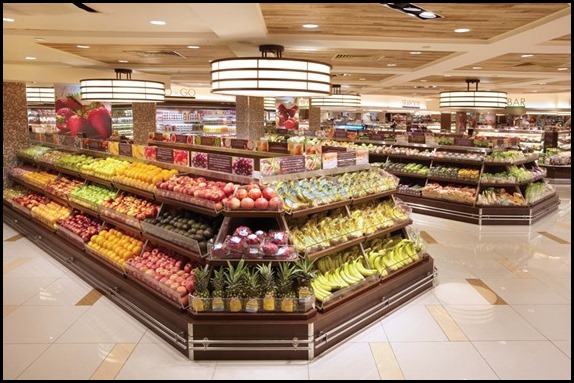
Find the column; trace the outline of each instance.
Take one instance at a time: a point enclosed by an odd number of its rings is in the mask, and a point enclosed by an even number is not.
[[[264,98],[260,97],[236,96],[236,138],[256,140],[260,139],[264,134],[265,121],[264,118]]]
[[[447,113],[441,113],[441,118],[440,122],[441,124],[440,131],[443,132],[450,132],[451,130],[451,124],[452,122],[451,117],[451,113],[449,112]]]
[[[142,145],[146,145],[148,141],[148,133],[156,131],[156,103],[136,103],[138,102],[132,104],[133,118],[133,122],[134,144]]]
[[[456,112],[456,129],[455,133],[465,133],[466,129],[467,119],[467,113],[465,112]]]
[[[320,130],[321,124],[321,107],[311,106],[309,110],[309,130],[312,131]]]
[[[3,186],[9,185],[7,177],[7,172],[17,164],[16,154],[18,150],[25,148],[29,146],[29,140],[27,114],[26,85],[23,83],[3,82]]]

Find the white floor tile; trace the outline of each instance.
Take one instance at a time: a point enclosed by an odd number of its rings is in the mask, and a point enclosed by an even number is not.
[[[312,380],[380,380],[380,377],[369,344],[365,343],[346,343],[339,346],[309,363],[309,378]]]
[[[472,305],[470,306],[448,306],[447,309],[452,318],[456,321],[460,328],[471,341],[478,340],[545,340],[544,336],[518,314],[512,307],[503,305],[489,306],[491,305]]]
[[[67,273],[71,273],[71,271],[67,270],[64,266],[57,264],[57,261],[47,259],[47,255],[39,257],[36,257],[18,267],[4,275],[4,279],[11,278],[58,278],[63,276]]]
[[[3,240],[5,240],[18,234],[18,232],[8,225],[4,224],[3,225]]]
[[[211,380],[215,370],[216,362],[197,362],[191,361],[186,357],[177,351],[171,346],[165,343],[140,343],[132,353],[122,369],[117,376],[115,380]]]
[[[3,344],[3,380],[15,380],[33,361],[37,359],[40,354],[46,350],[50,346],[47,344]]]
[[[383,327],[380,321],[377,321],[356,335],[352,337],[347,341],[352,342],[387,342],[387,338],[384,331]]]
[[[488,286],[508,303],[513,304],[564,304],[569,302],[566,299],[541,282],[535,279],[484,279],[483,282]]]
[[[140,341],[146,329],[142,324],[118,307],[92,306],[68,329],[67,329],[57,341],[59,343],[136,343]]]
[[[390,342],[419,341],[448,341],[448,339],[440,327],[424,305],[415,305],[401,308],[393,313],[388,317],[382,320],[383,327]]]
[[[151,330],[147,329],[145,333],[139,342],[140,343],[159,343],[164,342],[162,338]]]
[[[406,380],[494,380],[499,379],[482,357],[470,342],[403,342],[399,343],[392,343],[392,347]]]
[[[212,380],[226,380],[230,381],[237,380],[309,380],[309,369],[306,362],[271,361],[265,362],[238,361],[236,362],[217,362]]]
[[[500,341],[498,342],[474,342],[475,346],[495,372],[501,379],[506,380],[571,380],[571,360],[567,357],[549,341]]]
[[[517,305],[513,308],[529,322],[548,339],[553,341],[556,340],[571,341],[571,305]]]
[[[31,305],[35,306],[42,305],[58,305],[71,306],[75,304],[93,288],[84,283],[81,283],[76,280],[69,277],[61,277],[45,287],[41,288],[39,292],[26,301],[25,305]]]
[[[476,259],[470,260],[466,263],[466,267],[479,279],[490,278],[498,278],[502,279],[509,278],[517,278],[516,274],[515,274],[507,268],[502,265],[497,259],[478,259],[474,258]]]
[[[483,304],[488,305],[489,303],[478,291],[465,280],[458,282],[451,282],[443,283],[439,277],[440,284],[434,288],[435,297],[446,307],[452,305],[478,305]]]
[[[87,307],[75,306],[71,307],[61,306],[21,306],[3,320],[3,343],[52,343],[82,315],[87,309]]]
[[[89,380],[92,375],[111,350],[114,344],[54,344],[49,348],[28,368],[19,376],[19,379],[34,380]]]
[[[46,287],[55,282],[56,278],[3,278],[3,305],[21,305],[40,292]]]
[[[571,358],[571,341],[553,341],[553,342],[556,346],[570,358]]]
[[[406,303],[406,306],[415,305],[436,305],[440,304],[440,303],[435,294],[434,288],[432,289],[427,291],[419,295]]]

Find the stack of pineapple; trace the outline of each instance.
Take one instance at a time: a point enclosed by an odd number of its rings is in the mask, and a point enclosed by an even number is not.
[[[235,266],[228,261],[228,267],[214,268],[210,274],[209,266],[195,269],[195,291],[191,302],[193,311],[265,312],[281,311],[286,312],[300,311],[297,306],[300,302],[307,303],[312,301],[313,294],[310,285],[315,273],[313,263],[305,259],[295,263],[283,262],[274,268],[271,263],[248,267],[242,259]]]

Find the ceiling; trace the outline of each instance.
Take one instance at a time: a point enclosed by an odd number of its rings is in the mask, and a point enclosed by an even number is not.
[[[14,18],[14,22],[3,21],[3,49],[4,81],[78,82],[80,78],[99,76],[113,77],[113,68],[124,67],[135,70],[133,78],[144,77],[188,87],[207,87],[209,83],[209,61],[228,57],[259,56],[259,44],[281,44],[286,48],[283,57],[325,61],[333,66],[333,83],[342,85],[343,92],[357,92],[363,94],[437,98],[440,91],[466,89],[466,79],[480,79],[479,90],[499,90],[514,94],[571,92],[570,3],[423,3],[424,8],[439,14],[443,18],[423,20],[407,15],[377,3],[291,3],[205,4],[201,3],[139,4],[83,3],[98,13],[87,12],[70,3],[32,4],[3,3],[3,17]],[[166,25],[151,25],[150,20],[164,20]],[[318,24],[316,29],[303,29],[305,23]],[[457,28],[471,29],[466,33],[454,33]],[[32,55],[37,60],[25,60]],[[187,48],[193,44],[200,48]]]

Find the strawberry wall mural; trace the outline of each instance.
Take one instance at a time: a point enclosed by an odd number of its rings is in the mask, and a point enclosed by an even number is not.
[[[281,128],[286,129],[295,130],[299,129],[299,112],[296,98],[276,98],[276,110],[277,128]]]
[[[112,133],[111,108],[111,104],[99,102],[82,103],[80,96],[80,86],[75,84],[55,84],[55,92],[56,126],[60,134],[66,134],[74,137],[83,133],[88,138],[106,139],[110,137]]]

